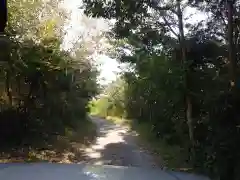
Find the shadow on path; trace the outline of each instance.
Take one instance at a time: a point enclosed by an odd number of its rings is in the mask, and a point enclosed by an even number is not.
[[[94,117],[93,116],[92,121],[98,126],[98,137],[95,144],[85,150],[88,157],[90,158],[85,160],[91,164],[109,165],[126,166],[143,167],[148,168],[156,167],[153,158],[147,152],[142,150],[136,143],[137,134],[129,130],[129,128],[125,126],[116,125],[103,119]]]

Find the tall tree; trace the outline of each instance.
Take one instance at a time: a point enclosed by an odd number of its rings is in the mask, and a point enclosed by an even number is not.
[[[180,0],[170,2],[160,1],[140,1],[136,3],[135,1],[123,1],[119,0],[114,2],[110,1],[107,3],[91,0],[85,0],[85,12],[89,15],[95,16],[99,17],[99,16],[111,19],[112,18],[116,18],[116,23],[114,29],[116,39],[117,38],[128,38],[130,44],[148,52],[152,53],[155,48],[160,45],[167,46],[170,44],[172,49],[178,46],[181,50],[181,65],[185,71],[184,79],[185,89],[186,90],[184,94],[185,98],[186,118],[188,123],[189,131],[189,137],[191,141],[193,147],[194,141],[194,133],[192,113],[192,104],[190,94],[191,94],[188,80],[189,72],[188,64],[186,56],[186,47],[184,30],[183,13],[183,6],[185,9],[188,5],[188,3],[184,3]],[[137,42],[141,42],[138,44],[142,44],[142,47],[138,47],[137,43]],[[176,24],[178,24],[177,31],[176,30]]]
[[[236,67],[236,56],[233,33],[234,33],[234,23],[233,19],[234,15],[234,10],[235,0],[227,0],[226,4],[227,8],[228,22],[228,33],[227,37],[228,41],[228,48],[229,54],[228,59],[229,63],[230,79],[230,84],[233,89],[237,88],[236,87]]]

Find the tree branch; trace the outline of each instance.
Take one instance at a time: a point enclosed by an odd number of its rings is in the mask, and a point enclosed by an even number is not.
[[[227,22],[226,24],[225,20],[223,16],[223,14],[224,13],[220,12],[220,17],[226,27],[227,26]]]
[[[164,15],[162,17],[165,23],[169,28],[172,33],[178,38],[179,38],[179,36],[172,28],[167,20]]]

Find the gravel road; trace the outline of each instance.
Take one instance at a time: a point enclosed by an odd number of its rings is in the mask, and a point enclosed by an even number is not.
[[[149,168],[156,167],[153,157],[148,154],[148,153],[138,146],[136,142],[137,134],[131,131],[126,127],[114,124],[104,119],[97,118],[92,116],[92,120],[97,126],[98,132],[98,136],[95,144],[93,144],[90,148],[86,149],[86,155],[90,157],[89,163],[104,165],[130,166],[138,167],[142,167]]]

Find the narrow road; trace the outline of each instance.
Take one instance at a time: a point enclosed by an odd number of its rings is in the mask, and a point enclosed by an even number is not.
[[[98,131],[98,136],[95,144],[89,148],[85,150],[88,157],[90,157],[89,163],[104,165],[130,166],[143,167],[147,167],[151,168],[156,166],[153,159],[147,152],[143,150],[138,146],[136,142],[137,134],[131,131],[126,127],[114,124],[106,120],[94,117],[92,117],[92,121],[97,125]]]

